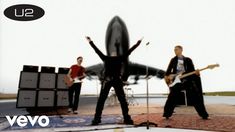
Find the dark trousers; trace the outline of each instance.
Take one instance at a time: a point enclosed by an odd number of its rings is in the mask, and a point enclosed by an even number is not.
[[[104,81],[103,80],[102,85],[99,98],[96,106],[95,120],[99,120],[101,119],[102,111],[104,107],[105,100],[106,100],[109,93],[111,87],[114,87],[115,92],[121,105],[123,117],[124,117],[124,120],[128,120],[131,119],[131,118],[128,113],[129,109],[128,110],[128,106],[125,95],[123,88],[123,83],[121,79],[115,79],[113,80],[108,81]]]
[[[194,107],[199,115],[199,116],[204,117],[208,117],[208,113],[207,112],[204,104],[203,97],[202,93],[197,90],[193,84],[193,82],[190,83],[192,84],[187,83],[183,84],[177,84],[170,89],[170,93],[169,94],[166,102],[164,108],[164,112],[163,117],[168,117],[172,116],[174,109],[176,106],[176,104],[177,96],[181,94],[180,93],[182,89],[186,89],[186,92],[189,93],[188,96],[192,102]]]
[[[80,93],[81,89],[81,83],[74,83],[69,89],[69,93],[68,91],[69,97],[69,108],[72,108],[74,112],[76,109],[77,111],[78,106]],[[74,95],[75,93],[75,97]]]

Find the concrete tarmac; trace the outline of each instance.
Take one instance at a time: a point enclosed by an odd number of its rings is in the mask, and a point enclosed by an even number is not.
[[[235,131],[235,97],[208,96],[204,97],[206,108],[210,116],[209,120],[202,120],[198,115],[194,107],[190,106],[184,106],[176,107],[174,115],[169,120],[165,120],[162,116],[163,111],[163,107],[166,100],[166,96],[151,96],[149,99],[149,112],[151,117],[150,121],[157,123],[159,127],[164,128],[168,127],[175,128],[191,129],[211,131]],[[78,109],[79,113],[77,114],[67,113],[67,107],[60,108],[58,111],[54,111],[39,113],[37,114],[45,114],[49,116],[51,115],[70,116],[90,115],[94,115],[97,100],[97,96],[81,96]],[[128,102],[130,103],[129,108],[130,116],[131,114],[136,125],[146,120],[147,111],[146,102],[146,97],[142,96],[133,98],[129,98]],[[6,121],[5,115],[9,115],[11,116],[16,115],[24,115],[29,114],[25,108],[16,109],[16,100],[10,100],[6,101],[0,101],[0,112],[1,116],[0,121],[0,125]],[[115,98],[110,98],[107,99],[103,112],[103,115],[122,115],[120,106],[118,102]]]

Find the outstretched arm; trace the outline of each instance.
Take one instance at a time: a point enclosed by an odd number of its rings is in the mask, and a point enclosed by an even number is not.
[[[127,57],[128,56],[133,52],[131,51],[134,51],[140,44],[143,38],[141,38],[141,39],[137,41],[137,43],[130,48],[125,56]]]
[[[103,61],[105,57],[105,55],[98,49],[90,38],[91,37],[86,36],[87,41],[88,41],[91,46],[99,56]]]

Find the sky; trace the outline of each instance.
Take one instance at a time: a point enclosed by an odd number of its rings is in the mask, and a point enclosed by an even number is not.
[[[102,62],[85,40],[86,35],[90,36],[99,49],[105,53],[105,34],[108,23],[113,17],[117,15],[123,19],[127,26],[130,39],[130,46],[136,43],[137,40],[144,36],[142,44],[131,54],[129,59],[133,62],[144,64],[165,70],[174,54],[173,50],[175,45],[181,44],[184,48],[183,54],[191,58],[194,62],[195,68],[203,68],[210,64],[220,63],[220,67],[212,70],[206,70],[201,73],[204,92],[221,91],[235,91],[235,69],[234,47],[235,41],[235,0],[101,0],[49,0],[39,0],[35,1],[29,0],[0,0],[0,7],[0,92],[11,93],[17,93],[20,74],[24,65],[51,66],[57,67],[69,67],[76,62],[76,58],[80,55],[84,57],[83,66],[89,66]],[[18,4],[31,4],[44,8],[45,14],[42,18],[32,21],[16,21],[6,18],[3,13],[6,8]],[[149,80],[149,89],[150,93],[165,93],[169,92],[168,88],[164,81],[154,77]],[[83,84],[81,94],[96,94],[100,86],[98,80],[85,80]],[[138,85],[130,86],[134,93],[146,93],[146,80],[141,80]],[[146,42],[150,42],[150,46],[145,46]]]

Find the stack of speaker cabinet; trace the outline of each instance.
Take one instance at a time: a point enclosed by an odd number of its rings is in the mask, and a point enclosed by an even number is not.
[[[42,66],[41,68],[41,72],[39,74],[39,89],[38,94],[37,107],[53,107],[55,102],[55,95],[56,89],[55,91],[56,78],[55,67],[48,67]]]
[[[17,107],[36,107],[37,92],[38,82],[38,77],[39,75],[38,70],[38,66],[25,66],[23,67],[23,71],[21,71],[20,77],[19,88],[17,98]]]
[[[64,80],[64,76],[66,76],[69,70],[69,68],[60,68],[58,69],[57,80],[57,86],[56,84],[57,90],[57,101],[56,105],[59,106],[68,106],[68,87],[65,85]]]
[[[64,106],[68,106],[68,89],[64,82],[64,77],[68,72],[69,68],[59,68],[58,75],[55,71],[55,67],[51,67],[43,66],[41,68],[41,72],[38,72],[38,66],[34,66],[24,65],[23,67],[23,71],[21,71],[17,99],[17,107],[19,108],[23,108],[44,107],[51,107]]]

